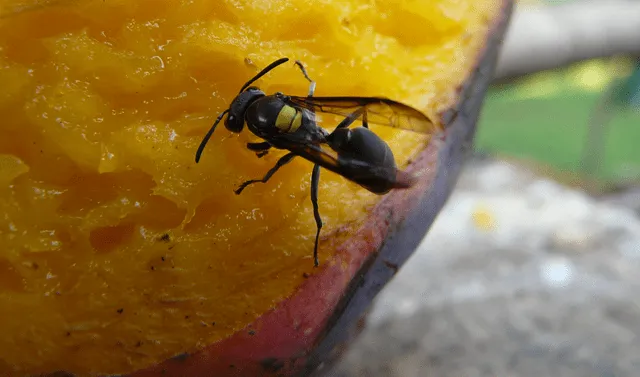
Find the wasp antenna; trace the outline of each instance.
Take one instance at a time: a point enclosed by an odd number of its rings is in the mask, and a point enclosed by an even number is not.
[[[219,115],[214,123],[201,142],[196,153],[195,162],[198,163],[200,159],[202,153],[208,141],[212,135],[223,116],[229,112],[229,109],[226,109]]]
[[[244,84],[239,93],[241,93],[254,82],[267,73],[278,66],[288,61],[289,59],[285,57],[277,60],[273,62]]]

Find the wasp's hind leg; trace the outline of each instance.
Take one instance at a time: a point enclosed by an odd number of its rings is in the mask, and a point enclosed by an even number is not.
[[[235,190],[235,192],[238,196],[248,185],[255,183],[266,183],[275,173],[275,172],[288,163],[295,157],[295,153],[288,153],[279,159],[274,167],[270,169],[262,179],[250,180],[246,181],[240,185],[238,189]]]
[[[302,72],[304,76],[310,83],[309,88],[308,97],[312,97],[314,95],[316,84],[308,75],[308,74],[305,68],[299,60],[296,60],[295,64],[299,67]]]
[[[363,127],[368,129],[368,119],[367,112],[366,108],[364,108],[363,115],[362,124],[363,122]]]
[[[359,118],[362,116],[363,127],[368,129],[368,120],[366,107],[361,107],[356,110],[350,114],[344,119],[339,123],[336,129],[339,129],[348,127],[352,124]]]
[[[315,163],[312,174],[311,189],[311,200],[313,205],[314,215],[315,220],[317,228],[315,240],[314,251],[314,265],[316,268],[319,264],[318,259],[318,249],[319,237],[321,229],[323,225],[319,212],[318,203],[318,191],[320,172],[320,165],[316,164]]]
[[[364,114],[365,114],[363,118],[363,124],[365,128],[368,128],[368,124],[366,120],[366,108],[362,107],[356,110],[350,114],[345,118],[336,126],[336,130],[339,129],[348,127],[359,118]]]
[[[252,151],[256,152],[257,157],[260,158],[268,154],[269,150],[272,146],[267,142],[260,142],[258,143],[247,143],[247,148]]]

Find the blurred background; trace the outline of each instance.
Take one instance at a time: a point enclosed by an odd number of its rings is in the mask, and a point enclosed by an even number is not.
[[[474,155],[469,160],[456,189],[421,246],[380,295],[372,307],[364,331],[329,375],[342,377],[363,376],[441,377],[640,376],[640,129],[640,0],[519,1],[514,12],[494,81],[479,122]]]

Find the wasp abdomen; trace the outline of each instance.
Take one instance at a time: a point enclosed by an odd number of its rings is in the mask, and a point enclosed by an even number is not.
[[[395,159],[389,146],[378,136],[367,128],[361,127],[351,129],[337,129],[331,135],[329,142],[332,148],[342,156],[351,158],[366,162],[373,165],[382,166],[392,168],[396,167]]]
[[[378,194],[383,194],[389,191],[397,185],[396,178],[396,162],[390,147],[379,137],[367,128],[360,127],[352,129],[336,129],[328,138],[329,145],[337,152],[343,171],[347,172],[350,179],[371,191]],[[370,169],[377,170],[377,174],[371,174]],[[356,162],[361,161],[365,166]]]

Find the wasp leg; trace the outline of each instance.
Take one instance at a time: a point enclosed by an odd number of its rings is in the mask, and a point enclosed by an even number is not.
[[[318,249],[319,237],[321,229],[323,225],[319,212],[318,203],[318,191],[320,172],[320,165],[316,164],[315,163],[312,174],[311,189],[311,200],[313,205],[315,222],[316,222],[317,230],[315,239],[314,254],[314,265],[316,268],[319,264],[318,259]]]
[[[349,126],[354,122],[362,115],[367,113],[364,107],[361,107],[349,115],[339,123],[336,129],[345,128]],[[364,126],[368,128],[368,124],[363,121],[363,124],[367,124]],[[365,115],[365,119],[366,119],[366,115]]]
[[[362,124],[363,122],[363,127],[368,129],[368,120],[367,111],[365,107],[363,113],[363,117]]]
[[[240,187],[234,191],[238,196],[248,185],[255,183],[265,183],[273,176],[275,172],[283,166],[291,161],[295,157],[295,153],[288,153],[279,159],[274,167],[270,169],[262,179],[250,180],[246,181],[239,186]]]
[[[249,150],[258,152],[259,151],[265,151],[271,148],[271,144],[267,142],[260,142],[256,143],[247,143],[247,147]]]
[[[299,67],[302,72],[304,76],[310,83],[309,88],[308,97],[312,97],[314,95],[316,84],[308,75],[308,74],[305,68],[299,60],[296,60],[295,64]]]
[[[247,143],[247,148],[252,151],[256,152],[257,157],[260,158],[268,154],[269,150],[272,146],[267,142],[260,142],[258,143]]]

